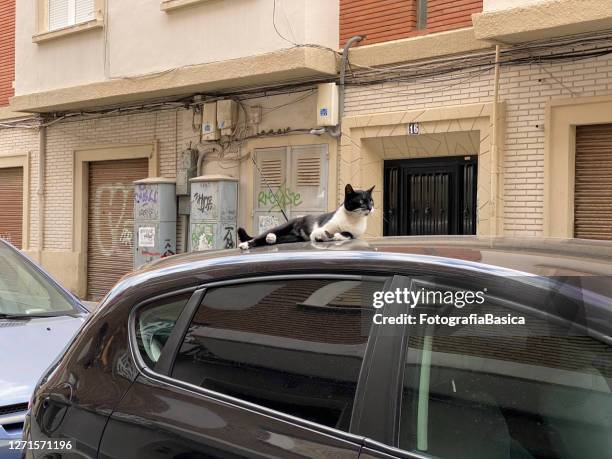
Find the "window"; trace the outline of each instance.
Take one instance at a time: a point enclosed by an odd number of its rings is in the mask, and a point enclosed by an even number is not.
[[[373,291],[383,289],[383,280],[288,279],[264,281],[231,285],[208,290],[189,328],[174,365],[172,376],[177,379],[295,416],[332,427],[348,430],[358,378],[363,360],[371,322],[371,300]]]
[[[85,22],[95,19],[95,0],[48,0],[48,10],[49,31],[55,30]]]
[[[254,201],[254,232],[260,234],[272,227],[279,225],[285,221],[282,211],[290,218],[308,214],[317,214],[327,211],[327,144],[257,149],[255,154],[257,167],[254,168],[254,182],[255,186]]]
[[[191,295],[185,294],[173,297],[165,298],[140,308],[137,312],[136,319],[136,340],[139,352],[148,367],[154,369],[164,347],[182,311]]]
[[[400,448],[443,458],[507,457],[516,458],[592,458],[610,457],[612,447],[612,347],[550,319],[537,315],[529,315],[487,303],[464,312],[480,314],[490,313],[502,317],[509,313],[525,316],[525,325],[501,326],[468,325],[443,328],[439,326],[409,338],[401,413]]]

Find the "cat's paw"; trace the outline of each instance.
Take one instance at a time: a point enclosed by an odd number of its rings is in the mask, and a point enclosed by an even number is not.
[[[242,250],[248,250],[250,247],[248,242],[243,242],[238,245],[238,247]]]
[[[266,235],[266,239],[265,239],[267,244],[275,244],[277,240],[277,236],[273,233],[269,233]]]
[[[341,241],[348,240],[349,238],[345,236],[338,232],[336,232],[333,236],[333,240],[336,241]]]

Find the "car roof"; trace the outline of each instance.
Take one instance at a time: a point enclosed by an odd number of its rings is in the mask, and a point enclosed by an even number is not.
[[[353,258],[361,253],[365,256],[379,258],[404,256],[407,261],[416,259],[450,263],[460,266],[486,265],[533,275],[554,276],[612,275],[612,242],[574,239],[542,238],[499,238],[468,236],[430,236],[420,237],[402,236],[398,237],[383,237],[336,242],[318,243],[309,242],[273,245],[242,251],[238,249],[192,252],[173,256],[159,260],[143,267],[138,272],[165,271],[195,263],[240,263],[257,262],[263,259],[288,261],[292,259],[300,259],[306,256],[310,259]],[[256,255],[257,260],[248,258]]]

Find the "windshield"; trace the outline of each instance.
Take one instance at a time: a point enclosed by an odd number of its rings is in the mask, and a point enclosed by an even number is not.
[[[68,298],[63,295],[60,291],[26,261],[14,250],[0,242],[0,317],[5,316],[50,316],[74,313],[78,312]]]

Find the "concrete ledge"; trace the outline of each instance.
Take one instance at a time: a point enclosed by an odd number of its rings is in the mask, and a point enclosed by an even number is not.
[[[100,19],[96,19],[56,30],[43,32],[37,34],[32,37],[32,43],[39,43],[55,39],[74,34],[96,29],[102,29],[104,26],[104,21]]]
[[[125,78],[119,78],[97,83],[15,96],[11,100],[11,108],[17,111],[42,113],[47,112],[83,109],[178,95],[185,95],[196,92],[204,93],[250,86],[279,83],[305,77],[335,76],[337,67],[336,55],[330,51],[316,48],[299,47],[243,58],[179,68],[154,74]]]
[[[353,48],[350,52],[350,63],[359,66],[378,66],[430,58],[446,55],[456,54],[491,48],[491,44],[476,39],[472,28],[465,28],[456,30],[425,35]]]
[[[8,106],[0,107],[0,121],[10,120],[22,118],[30,118],[33,116],[29,113],[25,113],[19,112],[14,111],[12,107]]]
[[[166,12],[185,7],[203,3],[210,1],[211,0],[162,0],[160,5],[160,9]]]
[[[505,43],[517,43],[574,34],[604,30],[612,28],[612,8],[610,0],[553,0],[526,6],[496,11],[479,13],[472,16],[476,39]]]

